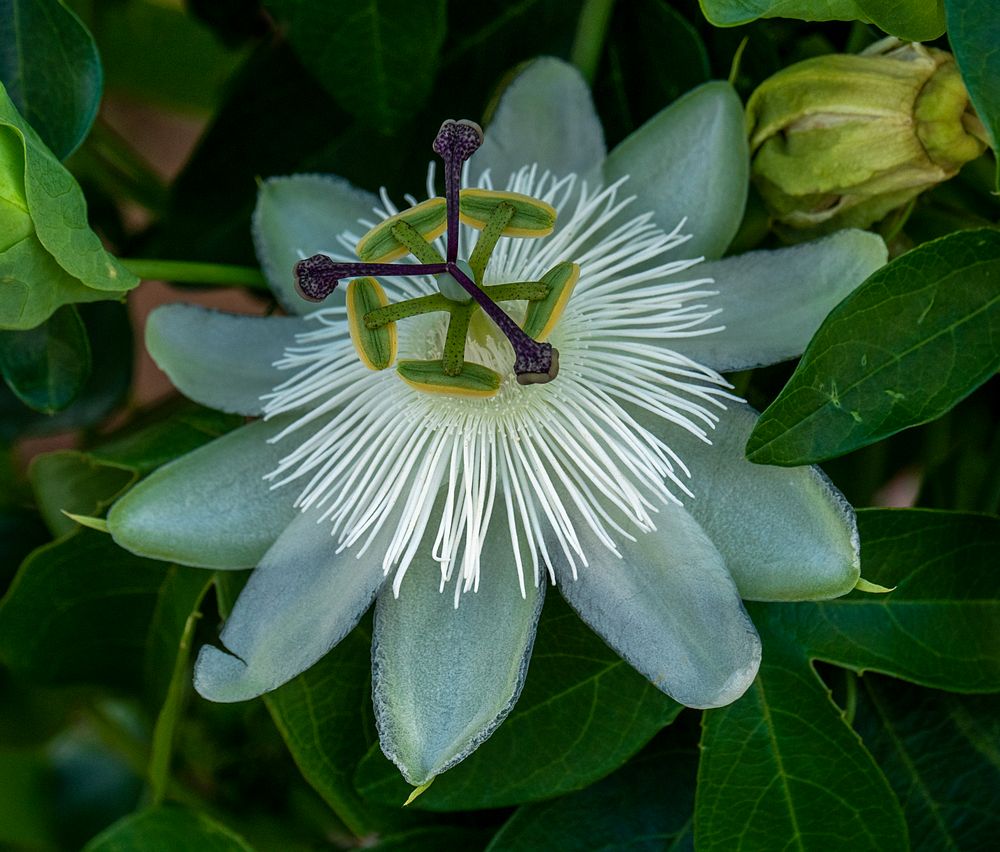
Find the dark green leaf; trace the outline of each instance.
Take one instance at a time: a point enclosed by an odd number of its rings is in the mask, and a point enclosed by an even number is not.
[[[634,671],[589,630],[558,596],[552,594],[546,601],[524,689],[516,707],[497,731],[467,759],[435,780],[434,784],[410,806],[437,810],[453,810],[518,804],[580,789],[619,767],[658,731],[675,719],[681,708]],[[389,804],[400,804],[411,790],[375,744],[362,762],[355,781],[364,796]]]
[[[0,846],[6,849],[46,849],[55,847],[55,839],[53,831],[53,809],[49,791],[50,781],[48,764],[41,752],[25,749],[11,749],[0,747],[0,787],[3,791],[0,801]]]
[[[55,537],[76,529],[77,523],[68,517],[67,513],[88,516],[101,516],[117,495],[137,480],[138,476],[133,470],[99,461],[88,454],[73,450],[62,450],[35,456],[29,469],[29,474],[40,512]]]
[[[995,153],[1000,147],[1000,52],[996,51],[997,28],[997,9],[994,0],[944,0],[949,40],[971,100],[990,137]],[[995,185],[1000,191],[1000,159],[999,157]]]
[[[693,850],[693,815],[695,780],[698,758],[693,746],[679,746],[671,730],[656,739],[638,756],[616,772],[589,788],[554,800],[526,805],[519,808],[490,844],[487,852],[544,852],[557,849],[561,852],[647,852]]]
[[[914,852],[970,852],[991,848],[1000,834],[1000,809],[996,806],[1000,783],[1000,755],[996,754],[1000,737],[1000,696],[961,697],[919,688],[871,675],[859,680],[857,708],[854,725],[892,785],[904,809]]]
[[[203,813],[193,810],[174,807],[159,807],[128,816],[115,824],[90,841],[85,848],[85,852],[177,852],[181,850],[196,850],[200,852],[252,852],[252,848],[241,837]]]
[[[735,26],[751,22],[759,18],[780,17],[797,18],[808,21],[851,20],[862,18],[859,7],[859,3],[854,0],[825,0],[819,3],[814,0],[698,0],[705,16],[715,26]]]
[[[464,828],[453,826],[426,826],[384,836],[377,844],[368,848],[375,852],[441,852],[441,850],[461,850],[461,852],[476,852],[486,846],[488,836],[482,829]]]
[[[0,658],[14,671],[40,683],[96,683],[134,689],[144,688],[149,664],[146,656],[157,651],[162,633],[173,621],[178,607],[190,609],[203,590],[205,572],[140,558],[117,547],[108,535],[84,529],[36,550],[23,564],[0,608]]]
[[[25,331],[0,331],[0,372],[10,388],[23,403],[33,410],[48,414],[65,409],[79,394],[89,376],[91,367],[91,353],[85,327],[74,306],[66,305],[56,311],[41,325]]]
[[[771,638],[762,630],[763,660],[760,673],[748,692],[734,704],[704,714],[696,807],[696,847],[701,852],[734,850],[769,852],[777,848],[821,852],[899,852],[908,849],[906,825],[899,805],[886,780],[798,649],[786,646],[782,637]]]
[[[445,33],[445,0],[267,0],[267,5],[287,27],[289,40],[304,64],[344,109],[384,133],[390,133],[420,108],[431,89]]]
[[[102,93],[102,68],[95,44],[90,34],[74,13],[58,0],[0,0],[0,20],[8,22],[0,32],[0,78],[18,109],[58,158],[65,159],[86,136],[96,116]]]
[[[995,571],[996,555],[1000,550],[1000,518],[929,510],[879,510],[858,512],[863,578],[896,589],[886,595],[856,592],[832,601],[747,606],[758,628],[772,635],[780,634],[810,657],[861,671],[878,671],[928,686],[964,692],[1000,691],[1000,572]]]
[[[861,18],[867,17],[871,22],[883,30],[904,40],[911,41],[932,41],[945,33],[945,19],[944,0],[857,0]]]
[[[747,444],[747,458],[761,464],[800,465],[838,456],[942,415],[996,372],[1000,362],[1000,248],[1000,232],[984,229],[956,233],[913,249],[872,274],[828,316],[815,335],[787,386],[761,416]]]

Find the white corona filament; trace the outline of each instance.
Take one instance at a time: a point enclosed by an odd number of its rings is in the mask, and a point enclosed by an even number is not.
[[[482,399],[426,393],[405,384],[392,369],[371,372],[357,359],[342,306],[319,310],[306,317],[316,328],[298,336],[275,366],[292,374],[266,397],[266,418],[293,411],[300,416],[271,440],[289,443],[289,452],[269,476],[273,488],[298,483],[296,506],[330,525],[341,549],[357,545],[359,558],[380,532],[389,543],[381,557],[386,574],[394,570],[394,593],[420,547],[440,565],[442,589],[453,578],[456,607],[462,592],[478,588],[483,545],[494,513],[506,516],[512,559],[523,595],[527,576],[537,585],[544,570],[555,583],[553,548],[575,573],[588,562],[578,534],[585,524],[608,549],[617,554],[616,540],[653,530],[657,507],[690,494],[688,469],[666,441],[636,421],[659,418],[708,442],[729,386],[719,374],[668,348],[664,342],[717,332],[710,279],[671,280],[695,266],[701,258],[667,261],[665,255],[689,237],[657,228],[651,213],[627,214],[635,198],[622,195],[623,179],[605,188],[592,189],[574,175],[558,179],[527,166],[511,177],[506,189],[540,198],[558,209],[557,229],[547,240],[501,238],[489,262],[485,284],[537,280],[558,261],[573,260],[582,268],[572,299],[549,339],[560,351],[561,373],[552,383],[522,387],[513,380],[513,349],[488,320],[467,340],[466,357],[506,376],[496,397]],[[399,358],[440,359],[448,316],[431,314],[398,321]],[[383,280],[392,301],[438,292],[434,278],[416,276]],[[343,233],[330,257],[352,261],[357,234]],[[365,229],[398,211],[383,189],[374,220],[358,223]],[[467,257],[478,234],[462,224],[460,256]],[[505,303],[516,320],[525,303]],[[433,164],[428,176],[428,193],[433,195]],[[493,189],[488,172],[478,186]]]

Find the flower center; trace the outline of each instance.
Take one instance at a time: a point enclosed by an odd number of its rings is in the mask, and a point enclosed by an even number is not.
[[[320,302],[336,288],[340,280],[353,278],[347,290],[346,303],[351,338],[360,359],[369,369],[382,370],[396,364],[397,372],[404,381],[420,390],[462,396],[493,396],[499,391],[503,376],[491,366],[467,358],[470,340],[481,345],[499,329],[514,351],[513,371],[520,385],[550,382],[558,373],[558,351],[545,341],[565,307],[580,273],[577,264],[565,262],[556,264],[538,280],[485,286],[483,275],[501,236],[535,238],[549,236],[554,228],[556,211],[544,201],[520,193],[460,188],[462,165],[482,144],[482,131],[473,121],[444,121],[432,146],[445,165],[445,199],[435,197],[386,219],[367,232],[355,246],[361,263],[339,263],[320,253],[295,264],[296,287],[303,298]],[[398,321],[429,313],[447,313],[447,329],[439,358],[402,360],[396,363]],[[423,274],[436,276],[439,292],[391,304],[375,276],[409,276]],[[482,232],[467,262],[458,258],[459,221]],[[528,302],[519,324],[500,302]],[[430,242],[447,230],[445,259]],[[387,262],[410,253],[418,263],[395,264]]]

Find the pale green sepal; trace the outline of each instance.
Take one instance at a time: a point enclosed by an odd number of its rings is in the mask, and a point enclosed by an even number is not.
[[[757,251],[698,265],[688,275],[714,279],[706,288],[719,291],[706,302],[712,308],[721,308],[721,312],[707,321],[707,327],[726,326],[722,331],[685,338],[681,341],[663,340],[664,347],[675,348],[694,361],[723,372],[739,370],[771,364],[799,356],[829,312],[887,260],[887,250],[880,236],[863,231],[845,230],[815,241],[783,249]]]
[[[716,429],[709,432],[710,446],[682,429],[631,409],[639,422],[667,443],[691,470],[689,485],[695,497],[684,497],[684,504],[719,549],[742,597],[748,600],[775,601],[825,600],[849,593],[860,577],[859,543],[855,515],[847,501],[816,467],[783,468],[751,464],[744,456],[745,443],[757,419],[757,413],[745,403],[727,402],[727,411],[720,411]]]
[[[359,223],[360,218],[372,222],[376,217],[372,210],[380,205],[375,196],[354,187],[347,181],[333,176],[314,174],[301,174],[288,177],[270,178],[261,184],[253,217],[252,229],[257,255],[272,291],[283,308],[291,313],[299,314],[311,312],[319,307],[342,303],[342,297],[334,293],[318,306],[301,298],[295,291],[293,269],[299,259],[323,252],[350,254],[337,239],[345,229],[359,235],[369,227]]]
[[[485,133],[484,143],[469,164],[472,186],[483,171],[490,170],[494,187],[505,190],[508,177],[523,166],[537,163],[540,174],[547,169],[557,176],[576,173],[582,178],[590,180],[597,175],[606,152],[602,128],[594,108],[589,88],[577,70],[566,62],[550,57],[542,57],[529,62],[504,90]]]
[[[397,599],[387,587],[376,604],[373,644],[373,700],[382,750],[412,786],[421,786],[462,760],[490,736],[514,706],[523,686],[545,590],[527,584],[525,599],[519,593],[505,514],[494,512],[483,550],[484,554],[508,553],[508,559],[484,559],[478,591],[464,593],[456,610],[453,582],[440,591],[440,565],[432,559],[425,541],[403,580]],[[428,528],[436,529],[436,520]]]
[[[556,560],[557,585],[564,597],[596,633],[655,686],[680,703],[697,708],[721,707],[738,699],[752,683],[761,661],[761,644],[718,550],[693,517],[680,507],[670,503],[654,516],[657,529],[649,533],[636,532],[636,542],[614,535],[622,559],[612,553],[582,521],[575,526],[589,564],[578,566],[578,579],[574,580],[564,555],[549,547]]]
[[[291,375],[273,366],[288,346],[295,346],[295,335],[309,329],[305,321],[296,317],[259,317],[231,314],[186,304],[170,304],[158,308],[149,315],[145,333],[146,347],[153,359],[179,390],[192,400],[219,410],[251,416],[260,415],[264,409],[263,396]]]
[[[223,647],[203,646],[197,658],[194,677],[195,688],[204,698],[219,702],[245,701],[279,687],[314,664],[348,634],[368,608],[385,580],[381,559],[397,524],[389,517],[369,549],[359,557],[360,544],[340,552],[331,521],[321,519],[321,512],[313,510],[297,515],[265,555],[240,594],[219,636]]]
[[[896,587],[888,587],[865,580],[863,577],[860,577],[854,587],[855,590],[868,593],[879,594],[885,594],[894,591]]]
[[[659,227],[670,233],[685,218],[682,232],[692,236],[682,249],[686,257],[721,257],[741,223],[748,188],[749,158],[742,106],[738,95],[729,83],[714,81],[699,86],[670,105],[629,136],[610,153],[604,167],[604,182],[611,183],[624,176],[629,176],[621,191],[624,197],[634,195],[638,198],[630,207],[636,214],[651,210]]]
[[[293,505],[299,489],[295,483],[273,490],[263,477],[275,469],[280,459],[294,449],[317,428],[300,430],[275,445],[267,442],[295,419],[293,414],[267,421],[258,421],[233,431],[155,471],[114,504],[108,516],[109,530],[118,544],[142,556],[213,569],[239,569],[253,567],[298,513]]]
[[[71,513],[63,510],[64,515],[82,526],[104,533],[109,533],[107,519],[76,514]]]

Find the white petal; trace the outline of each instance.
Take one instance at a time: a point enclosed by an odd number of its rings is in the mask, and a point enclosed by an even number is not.
[[[871,274],[886,262],[887,250],[880,236],[859,230],[845,230],[815,241],[783,249],[758,251],[699,265],[695,269],[698,276],[713,277],[718,295],[710,300],[710,307],[723,309],[715,320],[726,327],[720,332],[690,338],[684,342],[683,355],[720,371],[732,371],[775,363],[800,355],[819,326],[831,310]]]
[[[299,314],[316,309],[316,305],[303,299],[294,290],[293,267],[299,259],[318,253],[343,253],[337,238],[345,230],[362,233],[366,230],[357,224],[360,218],[373,219],[372,209],[380,205],[375,196],[354,187],[347,181],[334,176],[310,174],[267,179],[260,188],[253,217],[253,236],[258,258],[274,295],[285,310]],[[332,295],[323,304],[332,303]]]
[[[219,410],[253,416],[262,414],[264,406],[260,399],[286,378],[273,365],[284,353],[286,347],[295,343],[294,335],[307,329],[299,318],[234,315],[183,303],[160,306],[149,315],[145,335],[147,349],[154,360],[179,390],[192,400]]]
[[[373,645],[373,694],[382,749],[412,785],[421,785],[460,761],[486,740],[514,706],[523,685],[543,597],[542,591],[529,586],[526,599],[520,596],[504,518],[494,514],[484,553],[492,555],[483,567],[479,589],[463,595],[456,611],[451,586],[439,592],[439,566],[425,556],[412,563],[396,600],[388,589],[378,598]]]
[[[495,185],[502,189],[508,177],[523,166],[537,163],[540,172],[548,170],[558,177],[573,173],[585,178],[595,175],[605,156],[603,132],[595,112],[588,85],[573,66],[552,57],[542,57],[531,62],[504,91],[486,132],[484,144],[469,163],[474,179],[489,167]]]
[[[656,224],[669,233],[686,217],[684,232],[693,235],[683,248],[687,257],[720,257],[734,236],[742,219],[749,179],[749,158],[742,107],[738,96],[728,83],[713,81],[698,87],[668,106],[622,142],[610,153],[603,169],[607,184],[629,174],[623,192],[638,196],[632,208],[637,213],[654,210]]]
[[[384,532],[369,551],[358,559],[356,548],[337,553],[337,544],[327,521],[316,522],[320,513],[308,512],[297,516],[266,554],[241,593],[220,635],[225,649],[205,645],[199,654],[195,670],[195,687],[201,695],[213,701],[228,702],[247,700],[279,687],[315,663],[347,635],[368,608],[386,578],[380,562],[389,536]]]
[[[660,689],[686,706],[705,708],[722,706],[737,700],[752,683],[760,663],[760,641],[721,556],[696,521],[682,508],[670,505],[656,515],[657,531],[638,535],[636,541],[618,540],[623,559],[618,559],[585,529],[581,529],[581,539],[590,564],[579,569],[579,579],[574,581],[566,569],[559,570],[559,590],[574,609],[621,656]]]

